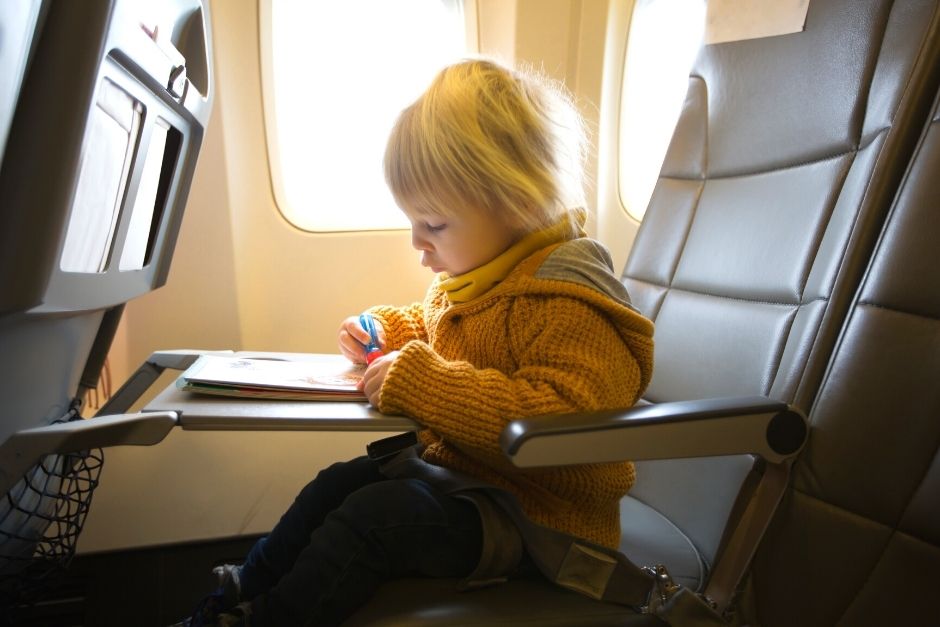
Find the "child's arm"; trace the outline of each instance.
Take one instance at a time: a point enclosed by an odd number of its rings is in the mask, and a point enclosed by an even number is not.
[[[539,320],[540,324],[510,324],[510,340],[517,367],[510,375],[494,369],[476,369],[466,361],[447,361],[422,342],[410,342],[403,347],[390,369],[381,389],[379,408],[383,412],[409,414],[445,439],[477,457],[487,458],[494,462],[503,457],[498,444],[499,435],[510,420],[537,415],[604,408],[630,407],[635,403],[648,381],[652,365],[652,344],[649,322],[639,316],[635,332],[617,330],[604,313],[583,302],[568,298],[550,298],[526,302],[515,319]]]
[[[423,307],[421,303],[415,303],[407,307],[376,306],[367,311],[372,317],[380,351],[385,353],[393,351],[408,341],[427,337],[423,318]],[[362,326],[362,316],[350,316],[342,321],[338,335],[338,344],[341,353],[354,363],[367,363],[364,347],[371,341],[370,333]]]
[[[383,350],[391,351],[396,350],[413,340],[426,342],[428,338],[424,320],[424,308],[422,303],[417,302],[405,307],[377,306],[368,310],[384,331],[385,343]]]

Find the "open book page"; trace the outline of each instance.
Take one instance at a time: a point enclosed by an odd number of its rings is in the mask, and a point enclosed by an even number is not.
[[[203,355],[178,378],[177,385],[181,390],[207,394],[252,398],[322,401],[365,401],[365,396],[355,388],[363,376],[364,367],[348,363],[259,359],[225,356]]]

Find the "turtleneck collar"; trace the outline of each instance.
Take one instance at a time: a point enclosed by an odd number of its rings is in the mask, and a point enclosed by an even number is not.
[[[440,286],[451,303],[464,303],[481,296],[503,280],[521,261],[544,247],[572,239],[572,223],[578,228],[575,237],[584,237],[586,233],[583,228],[586,217],[586,210],[578,208],[572,211],[571,219],[567,216],[548,228],[528,234],[497,257],[483,265],[458,276],[441,275]]]

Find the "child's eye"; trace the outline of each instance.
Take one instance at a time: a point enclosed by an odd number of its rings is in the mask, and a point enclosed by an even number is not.
[[[434,225],[427,223],[426,222],[425,226],[428,231],[434,233],[442,231],[446,228],[447,224],[443,223]]]

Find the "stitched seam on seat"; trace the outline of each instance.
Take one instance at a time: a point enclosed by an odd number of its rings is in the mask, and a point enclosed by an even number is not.
[[[874,131],[857,146],[843,152],[830,154],[814,159],[809,159],[785,164],[777,165],[763,169],[751,170],[745,170],[718,175],[713,175],[694,177],[690,177],[678,175],[660,175],[661,179],[684,181],[722,180],[763,175],[790,170],[838,159],[851,154],[855,154],[867,148],[882,133],[890,129],[890,127],[883,127]]]
[[[770,396],[770,392],[776,379],[778,373],[782,364],[782,358],[788,344],[790,335],[798,313],[799,305],[789,316],[790,319],[785,332],[781,333],[776,346],[772,353],[769,363],[772,371],[768,375],[762,394],[765,396]]]
[[[856,308],[862,307],[866,307],[883,311],[886,311],[919,318],[926,320],[940,322],[940,314],[936,313],[926,313],[909,309],[902,309],[895,306],[881,304],[866,300],[861,300],[856,303]]]
[[[911,70],[908,74],[904,86],[898,91],[901,97],[895,115],[902,107],[902,101],[909,97],[918,67],[922,63],[926,53],[927,43],[932,37],[931,33],[937,30],[937,19],[938,11],[935,6],[931,20],[931,27],[926,30],[922,39],[917,48],[917,54],[911,66]],[[872,66],[871,76],[867,82],[868,88],[866,95],[866,103],[868,102],[867,97],[872,87],[875,73],[877,69],[877,62],[881,55],[884,45],[884,41],[894,9],[894,2],[888,11],[881,36],[881,43],[879,47]],[[891,201],[882,226],[882,232],[887,224],[892,221],[896,205],[896,201]],[[921,138],[912,152],[911,160],[919,153],[926,130],[921,132]],[[928,112],[928,127],[940,119],[940,109],[935,109],[933,119]],[[897,189],[903,189],[906,185],[906,180],[910,174],[906,172],[901,178],[898,183]],[[881,246],[881,237],[879,237],[874,247],[870,258],[874,258]],[[882,132],[890,129],[890,126],[879,129],[872,134],[871,142]],[[872,182],[871,176],[869,177],[865,193],[862,198],[863,203]],[[870,268],[866,270],[859,285],[867,283],[867,277]],[[833,354],[838,348],[841,339],[833,348]],[[857,213],[855,223],[857,227],[859,217]],[[820,382],[820,386],[824,385],[824,380]],[[867,148],[868,143],[863,147]],[[864,149],[860,146],[859,150]]]
[[[805,261],[805,267],[801,273],[802,277],[797,291],[800,301],[803,302],[807,283],[817,264],[819,253],[839,201],[845,189],[845,185],[857,160],[859,152],[868,148],[881,131],[873,135],[871,140],[864,145],[855,151],[844,172],[838,186],[838,192],[834,195],[826,213],[825,219],[819,224],[813,242],[813,254],[811,259],[808,255]],[[789,324],[786,333],[781,336],[779,350],[775,353],[773,362],[776,366],[767,381],[764,394],[769,395],[778,375],[782,361],[782,357],[789,340],[789,335],[795,322],[796,316],[794,315]],[[841,254],[841,258],[844,259],[851,234],[843,242]],[[813,343],[814,345],[822,326],[818,324],[813,335]],[[861,203],[856,209],[854,223],[857,223],[861,207]],[[798,380],[803,376],[799,375]]]
[[[702,290],[696,290],[661,284],[659,282],[627,276],[625,279],[669,290],[677,291],[701,296],[705,296],[744,303],[783,306],[799,307],[819,302],[828,301],[828,296],[821,296],[805,302],[801,301],[795,302],[773,301],[732,296],[719,294]]]
[[[887,523],[858,512],[836,503],[816,495],[804,491],[796,487],[792,487],[793,492],[831,508],[841,511],[855,517],[882,527],[890,533],[889,540],[891,535],[898,534],[903,535],[928,545],[940,548],[940,546],[929,540],[904,530],[899,529],[898,525],[903,518],[903,516],[910,504],[909,498],[904,510],[898,518],[898,522],[894,524]],[[923,476],[917,484],[918,488],[923,482]]]
[[[931,547],[940,548],[937,544],[908,532],[898,529],[897,524],[891,525],[882,522],[801,490],[793,486],[793,492],[827,507],[836,509],[884,528],[889,533],[879,550],[877,559],[872,563],[868,575],[855,590],[852,598],[842,610],[840,614],[840,620],[845,617],[871,580],[879,566],[883,561],[888,548],[894,538],[898,536],[903,536]],[[903,512],[898,520],[903,519]],[[918,486],[923,482],[922,478]]]
[[[701,76],[695,76],[702,84],[705,92],[703,101],[705,110],[703,118],[705,126],[704,132],[705,144],[702,148],[702,163],[703,177],[698,180],[703,183],[697,190],[695,201],[690,212],[682,242],[678,254],[674,260],[672,268],[670,269],[669,284],[671,286],[674,279],[682,258],[687,250],[687,245],[692,229],[694,221],[701,203],[702,194],[704,190],[704,183],[708,178],[705,174],[708,170],[708,158],[709,136],[710,127],[709,123],[708,98],[708,84]],[[660,309],[665,300],[665,296],[660,305]]]
[[[679,249],[679,253],[674,260],[669,277],[669,286],[671,287],[682,258],[687,250],[687,244],[692,230],[692,226],[700,206],[704,185],[700,185],[698,189],[693,207],[691,209],[684,234],[682,243]]]
[[[933,443],[933,454],[925,457],[922,469],[916,482],[911,483],[911,488],[905,498],[903,507],[896,520],[893,524],[885,523],[827,501],[801,491],[801,493],[860,517],[877,523],[891,529],[896,533],[901,533],[934,546],[940,546],[932,542],[908,532],[898,529],[919,490],[926,480],[931,470],[934,461],[940,451],[940,433]],[[904,315],[918,315],[885,308],[881,309]],[[834,358],[839,357],[834,354]]]
[[[878,557],[872,564],[866,578],[854,591],[853,597],[842,610],[840,614],[840,619],[844,618],[868,585],[880,565],[884,561],[887,550],[893,539],[898,536],[903,536],[922,543],[931,547],[940,548],[937,544],[907,531],[900,530],[898,526],[910,506],[911,501],[910,497],[895,524],[888,524],[799,489],[793,486],[793,491],[808,499],[882,527],[889,532],[878,552]],[[926,470],[911,495],[913,495],[922,484],[931,465],[929,462]]]
[[[838,187],[838,193],[834,196],[826,218],[824,224],[821,224],[814,242],[814,255],[803,273],[803,277],[798,292],[801,299],[805,290],[806,284],[816,264],[822,242],[824,239],[836,207],[845,189],[845,184],[848,179],[853,167],[856,162],[856,157],[860,151],[867,148],[872,143],[871,142],[855,152],[853,158],[848,164],[843,175]],[[857,222],[861,207],[861,202],[856,209],[854,222]],[[849,238],[843,242],[842,255],[844,257]]]

